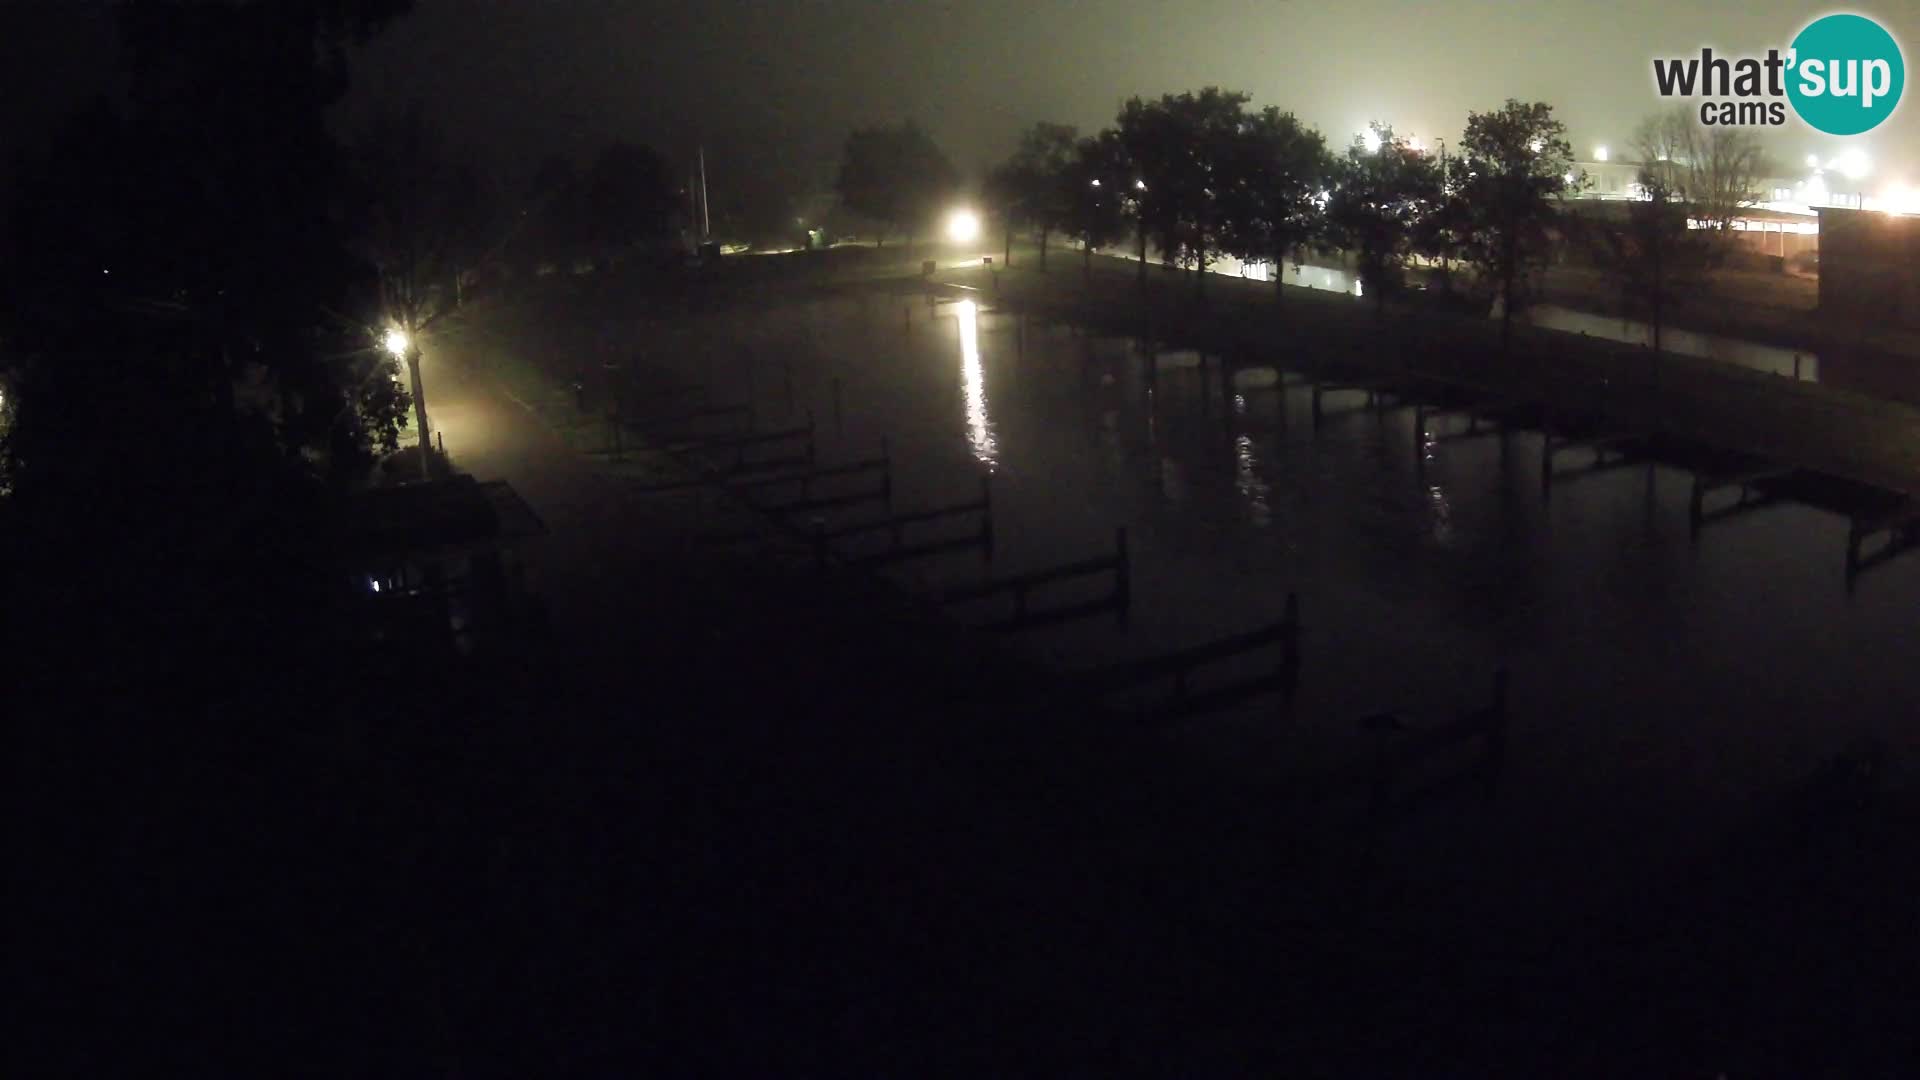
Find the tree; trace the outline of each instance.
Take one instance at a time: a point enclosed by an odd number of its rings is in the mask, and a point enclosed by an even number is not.
[[[1375,147],[1357,137],[1336,166],[1325,217],[1333,240],[1356,258],[1364,286],[1374,294],[1377,309],[1402,286],[1405,262],[1414,252],[1420,224],[1435,211],[1442,201],[1442,184],[1438,165],[1384,125],[1373,125]]]
[[[672,237],[680,203],[679,189],[667,160],[650,148],[617,141],[603,148],[589,169],[584,182],[582,207],[596,261],[604,269],[620,254],[640,246],[661,244]]]
[[[1248,121],[1244,109],[1248,95],[1208,86],[1197,93],[1168,94],[1153,103],[1131,98],[1123,107],[1116,126],[1120,141],[1138,171],[1141,195],[1142,261],[1144,265],[1146,230],[1156,234],[1168,262],[1193,263],[1197,291],[1203,291],[1207,264],[1223,247],[1223,207],[1238,140]]]
[[[423,474],[430,475],[433,460],[430,425],[420,368],[422,336],[460,308],[463,279],[491,247],[492,226],[473,161],[451,151],[417,103],[399,113],[379,119],[357,149],[360,206],[358,244],[379,275],[381,318],[401,334],[399,356],[407,369]]]
[[[1742,209],[1759,200],[1758,183],[1771,167],[1757,137],[1748,129],[1723,126],[1701,127],[1690,107],[1678,106],[1644,118],[1635,130],[1633,146],[1643,165],[1669,193],[1684,193],[1696,219],[1723,235]]]
[[[1684,192],[1669,187],[1669,175],[1664,169],[1644,168],[1639,176],[1648,198],[1628,203],[1626,225],[1601,230],[1600,260],[1616,281],[1631,310],[1645,317],[1652,328],[1654,354],[1662,352],[1662,332],[1667,313],[1701,287],[1710,255],[1710,242],[1707,231],[1691,227],[1691,212]]]
[[[897,126],[855,130],[845,143],[836,189],[844,205],[881,225],[878,241],[882,244],[888,232],[905,229],[910,247],[916,229],[929,221],[957,186],[957,173],[951,163],[925,133],[910,121]]]
[[[1097,248],[1108,245],[1124,235],[1133,203],[1130,169],[1116,133],[1104,132],[1099,136],[1082,140],[1077,144],[1073,160],[1061,176],[1062,200],[1067,212],[1061,227],[1080,239],[1083,253],[1083,278],[1090,280],[1091,253]]]
[[[1283,265],[1320,232],[1322,222],[1320,196],[1330,182],[1332,163],[1320,132],[1302,126],[1292,114],[1270,107],[1251,117],[1236,143],[1226,173],[1223,202],[1226,249],[1245,261],[1271,260],[1275,267],[1275,301],[1281,302],[1284,292]]]
[[[1049,233],[1065,227],[1070,211],[1063,179],[1076,160],[1077,130],[1072,126],[1040,121],[1023,133],[1017,150],[1008,161],[994,170],[989,185],[997,190],[1006,214],[1008,234],[1007,262],[1011,265],[1011,234],[1017,223],[1039,231],[1039,269],[1045,273]]]
[[[1545,261],[1550,250],[1550,229],[1557,215],[1556,200],[1575,187],[1580,179],[1571,172],[1572,152],[1561,123],[1553,119],[1551,107],[1543,103],[1523,103],[1512,99],[1495,112],[1470,114],[1456,171],[1458,205],[1463,226],[1463,253],[1495,287],[1501,303],[1501,339],[1503,353],[1510,344],[1512,316],[1525,299],[1523,293],[1531,270]]]

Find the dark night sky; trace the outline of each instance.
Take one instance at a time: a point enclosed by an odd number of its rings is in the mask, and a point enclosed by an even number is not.
[[[1008,150],[1019,127],[1041,118],[1098,128],[1125,97],[1218,84],[1295,111],[1340,143],[1372,118],[1425,137],[1457,138],[1469,109],[1497,106],[1508,95],[1554,103],[1582,157],[1596,142],[1623,145],[1635,120],[1658,106],[1648,68],[1654,55],[1685,55],[1705,44],[1733,53],[1780,45],[1824,6],[1786,0],[1617,0],[1607,3],[1464,0],[1437,3],[1277,0],[978,0],[956,3],[856,0],[419,0],[417,9],[356,58],[356,89],[340,120],[348,131],[381,101],[420,97],[458,140],[484,148],[506,174],[527,171],[544,152],[570,149],[581,156],[615,135],[653,143],[676,160],[687,160],[696,141],[707,144],[715,179],[829,176],[835,147],[851,125],[912,117],[929,129],[962,169],[975,173]],[[30,44],[11,34],[22,59],[9,70],[36,83],[0,104],[9,135],[26,137],[100,68],[98,24],[66,5],[59,30]],[[1862,140],[1880,167],[1868,186],[1896,179],[1920,184],[1920,107],[1909,99],[1890,122]],[[1881,3],[1855,8],[1882,19],[1914,58],[1920,38],[1920,5]],[[1787,162],[1838,147],[1793,121],[1771,141]]]

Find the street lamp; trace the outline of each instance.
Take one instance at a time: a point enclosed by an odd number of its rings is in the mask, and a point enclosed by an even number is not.
[[[1366,153],[1371,154],[1378,153],[1382,146],[1383,142],[1380,135],[1376,130],[1370,128],[1360,133],[1360,138]]]
[[[980,231],[980,223],[977,215],[967,210],[956,210],[949,217],[947,225],[947,234],[950,240],[956,243],[970,243],[978,238]]]
[[[1605,163],[1609,161],[1610,153],[1608,147],[1604,145],[1596,146],[1595,153],[1595,160],[1600,163]]]
[[[408,372],[416,422],[419,432],[423,479],[432,480],[430,435],[420,368],[420,351],[414,338],[396,324],[387,330],[382,339],[383,346],[394,359],[404,363]]]

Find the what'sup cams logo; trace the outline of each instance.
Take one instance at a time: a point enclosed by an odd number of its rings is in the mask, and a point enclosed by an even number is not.
[[[1830,14],[1812,21],[1797,34],[1785,52],[1770,48],[1764,57],[1722,57],[1705,47],[1697,57],[1654,59],[1654,84],[1663,98],[1700,98],[1699,121],[1708,126],[1780,126],[1787,123],[1788,105],[1808,125],[1828,135],[1856,135],[1871,130],[1891,116],[1903,94],[1905,70],[1902,52],[1892,35],[1872,19],[1857,14]]]

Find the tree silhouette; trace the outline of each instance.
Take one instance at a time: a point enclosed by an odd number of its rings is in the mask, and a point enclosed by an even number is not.
[[[1403,285],[1405,261],[1413,254],[1421,223],[1438,209],[1443,194],[1439,167],[1386,126],[1373,125],[1377,148],[1370,149],[1366,141],[1356,138],[1337,165],[1326,212],[1331,236],[1356,258],[1365,287],[1374,293],[1376,309],[1383,308],[1388,295],[1398,292]]]
[[[846,207],[882,226],[877,241],[882,244],[888,232],[906,231],[909,247],[918,228],[926,224],[957,185],[957,171],[935,144],[911,120],[894,127],[880,127],[853,131],[845,144],[835,189]]]
[[[1710,232],[1691,227],[1692,210],[1684,191],[1669,187],[1671,172],[1648,166],[1639,177],[1648,198],[1627,203],[1625,226],[1599,228],[1599,257],[1618,285],[1630,309],[1648,320],[1653,336],[1652,346],[1656,357],[1661,353],[1663,328],[1670,310],[1702,288],[1711,256]]]
[[[1207,87],[1196,93],[1169,94],[1152,103],[1134,97],[1123,106],[1117,125],[1120,141],[1143,181],[1140,222],[1159,240],[1167,259],[1194,265],[1196,291],[1204,291],[1206,267],[1213,256],[1223,250],[1224,203],[1238,144],[1247,121],[1243,107],[1249,99],[1246,94]]]
[[[382,116],[356,148],[359,211],[359,247],[378,272],[383,325],[370,329],[377,339],[389,326],[403,331],[406,343],[400,358],[407,370],[423,472],[432,463],[431,430],[420,366],[422,337],[458,310],[463,298],[463,281],[494,244],[495,225],[473,161],[453,152],[416,103],[398,113]]]
[[[1081,240],[1083,255],[1083,277],[1090,280],[1092,252],[1124,236],[1133,204],[1132,173],[1117,134],[1103,131],[1099,136],[1082,140],[1077,144],[1074,157],[1060,178],[1066,215],[1061,227]]]
[[[589,226],[597,263],[605,269],[618,255],[644,245],[658,245],[672,237],[679,204],[679,190],[668,162],[652,149],[618,141],[605,147],[595,159],[585,178],[582,208]]]
[[[1226,249],[1245,261],[1270,260],[1275,266],[1275,303],[1284,297],[1284,264],[1322,232],[1321,196],[1331,183],[1332,162],[1320,132],[1302,126],[1292,114],[1270,107],[1250,117],[1236,142],[1226,172],[1223,203]]]
[[[1572,152],[1561,123],[1553,119],[1550,105],[1523,102],[1511,99],[1495,112],[1470,114],[1461,149],[1456,194],[1465,217],[1464,254],[1496,288],[1502,306],[1501,331],[1502,351],[1509,347],[1513,314],[1523,302],[1529,272],[1546,260],[1559,197],[1575,189],[1579,178],[1571,173]]]
[[[1040,121],[1023,133],[1017,150],[1008,161],[992,170],[987,187],[1002,209],[1007,234],[1006,261],[1011,266],[1011,240],[1014,229],[1020,224],[1039,231],[1039,269],[1045,273],[1049,233],[1066,227],[1071,211],[1065,179],[1076,158],[1077,130],[1071,126]]]
[[[1684,105],[1645,117],[1635,129],[1632,145],[1644,172],[1651,174],[1661,189],[1684,196],[1695,218],[1723,236],[1741,210],[1759,200],[1758,183],[1772,168],[1757,137],[1748,129],[1724,126],[1702,127],[1692,108]]]

